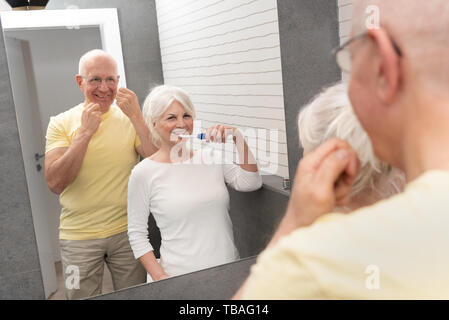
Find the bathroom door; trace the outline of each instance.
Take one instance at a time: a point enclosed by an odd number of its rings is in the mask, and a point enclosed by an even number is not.
[[[48,216],[50,211],[47,205],[50,192],[46,183],[44,173],[44,158],[39,158],[43,151],[45,133],[42,128],[39,110],[36,105],[37,96],[33,71],[30,58],[28,42],[8,37],[4,37],[7,50],[8,64],[17,119],[20,140],[31,207],[36,240],[37,244],[44,288],[46,299],[57,290],[57,282],[53,249],[50,237],[50,230]]]

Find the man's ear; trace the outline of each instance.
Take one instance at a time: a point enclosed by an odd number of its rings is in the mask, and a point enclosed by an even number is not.
[[[76,81],[80,89],[82,89],[82,85],[83,77],[80,75],[76,75]]]
[[[400,60],[398,54],[395,50],[393,43],[389,35],[383,28],[377,28],[368,30],[368,35],[374,43],[379,59],[379,67],[377,71],[378,85],[377,94],[384,103],[389,104],[393,101],[397,93],[399,87],[401,71],[400,68]]]

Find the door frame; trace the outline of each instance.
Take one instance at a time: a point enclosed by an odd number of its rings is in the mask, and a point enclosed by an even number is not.
[[[106,9],[77,9],[55,10],[21,11],[6,11],[0,12],[3,31],[18,31],[67,28],[68,29],[78,29],[84,27],[99,27],[101,36],[102,48],[107,52],[113,56],[117,63],[117,70],[120,75],[119,86],[126,87],[126,79],[120,34],[117,11],[116,7]],[[54,263],[50,264],[46,261],[40,259],[49,259],[47,252],[49,247],[44,228],[42,226],[43,221],[36,223],[41,226],[38,233],[35,226],[35,234],[38,246],[38,254],[39,254],[44,291],[47,299],[55,290],[56,274]],[[30,199],[31,208],[33,216],[33,220],[38,217],[33,210],[33,206]],[[20,132],[20,123],[18,127]],[[35,220],[32,224],[36,224]]]
[[[111,54],[117,63],[118,73],[120,75],[119,86],[126,87],[126,77],[124,65],[117,8],[107,8],[105,9],[76,9],[54,10],[20,11],[8,11],[0,12],[2,26],[4,30],[22,30],[26,29],[65,28],[71,29],[90,26],[99,26],[101,35],[103,50]]]

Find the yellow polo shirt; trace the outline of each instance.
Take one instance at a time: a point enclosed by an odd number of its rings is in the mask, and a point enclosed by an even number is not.
[[[71,240],[84,240],[105,238],[122,232],[127,231],[127,187],[132,168],[138,163],[138,154],[135,149],[140,145],[140,141],[132,124],[127,116],[116,105],[111,105],[109,111],[102,115],[102,121],[97,131],[91,138],[80,170],[76,178],[60,195],[60,202],[62,209],[60,220],[60,239]],[[46,140],[46,153],[57,148],[65,148],[70,146],[81,124],[81,117],[83,110],[83,104],[79,104],[69,110],[51,118],[47,131]]]
[[[245,299],[449,299],[449,171],[429,171],[408,185],[404,192],[391,198],[348,214],[328,214],[309,227],[299,229],[279,241],[277,245],[262,253],[252,267],[246,288],[241,296]]]

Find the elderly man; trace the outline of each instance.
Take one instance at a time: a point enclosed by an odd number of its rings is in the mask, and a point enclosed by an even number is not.
[[[405,171],[408,183],[405,191],[401,194],[348,214],[327,214],[335,204],[346,202],[358,166],[356,156],[346,143],[336,140],[326,143],[302,160],[298,169],[287,212],[268,248],[260,255],[248,279],[235,298],[260,299],[449,299],[449,293],[449,208],[449,19],[449,2],[445,0],[356,0],[354,14],[351,40],[340,48],[337,55],[340,67],[351,72],[349,94],[356,114],[371,138],[376,155],[381,159]],[[366,13],[373,14],[380,13],[380,25],[371,25],[375,19]]]
[[[138,161],[139,153],[143,158],[150,155],[156,150],[150,140],[149,130],[144,122],[136,95],[130,90],[122,88],[117,92],[118,77],[116,61],[108,54],[101,50],[92,50],[82,56],[79,63],[79,73],[76,77],[77,84],[85,97],[84,102],[50,119],[46,137],[45,174],[48,185],[52,192],[59,194],[62,208],[60,220],[60,244],[67,299],[83,298],[101,293],[104,263],[106,263],[111,273],[115,290],[146,282],[146,273],[139,262],[134,259],[127,235],[127,184],[131,171]],[[112,103],[117,98],[117,106]]]

